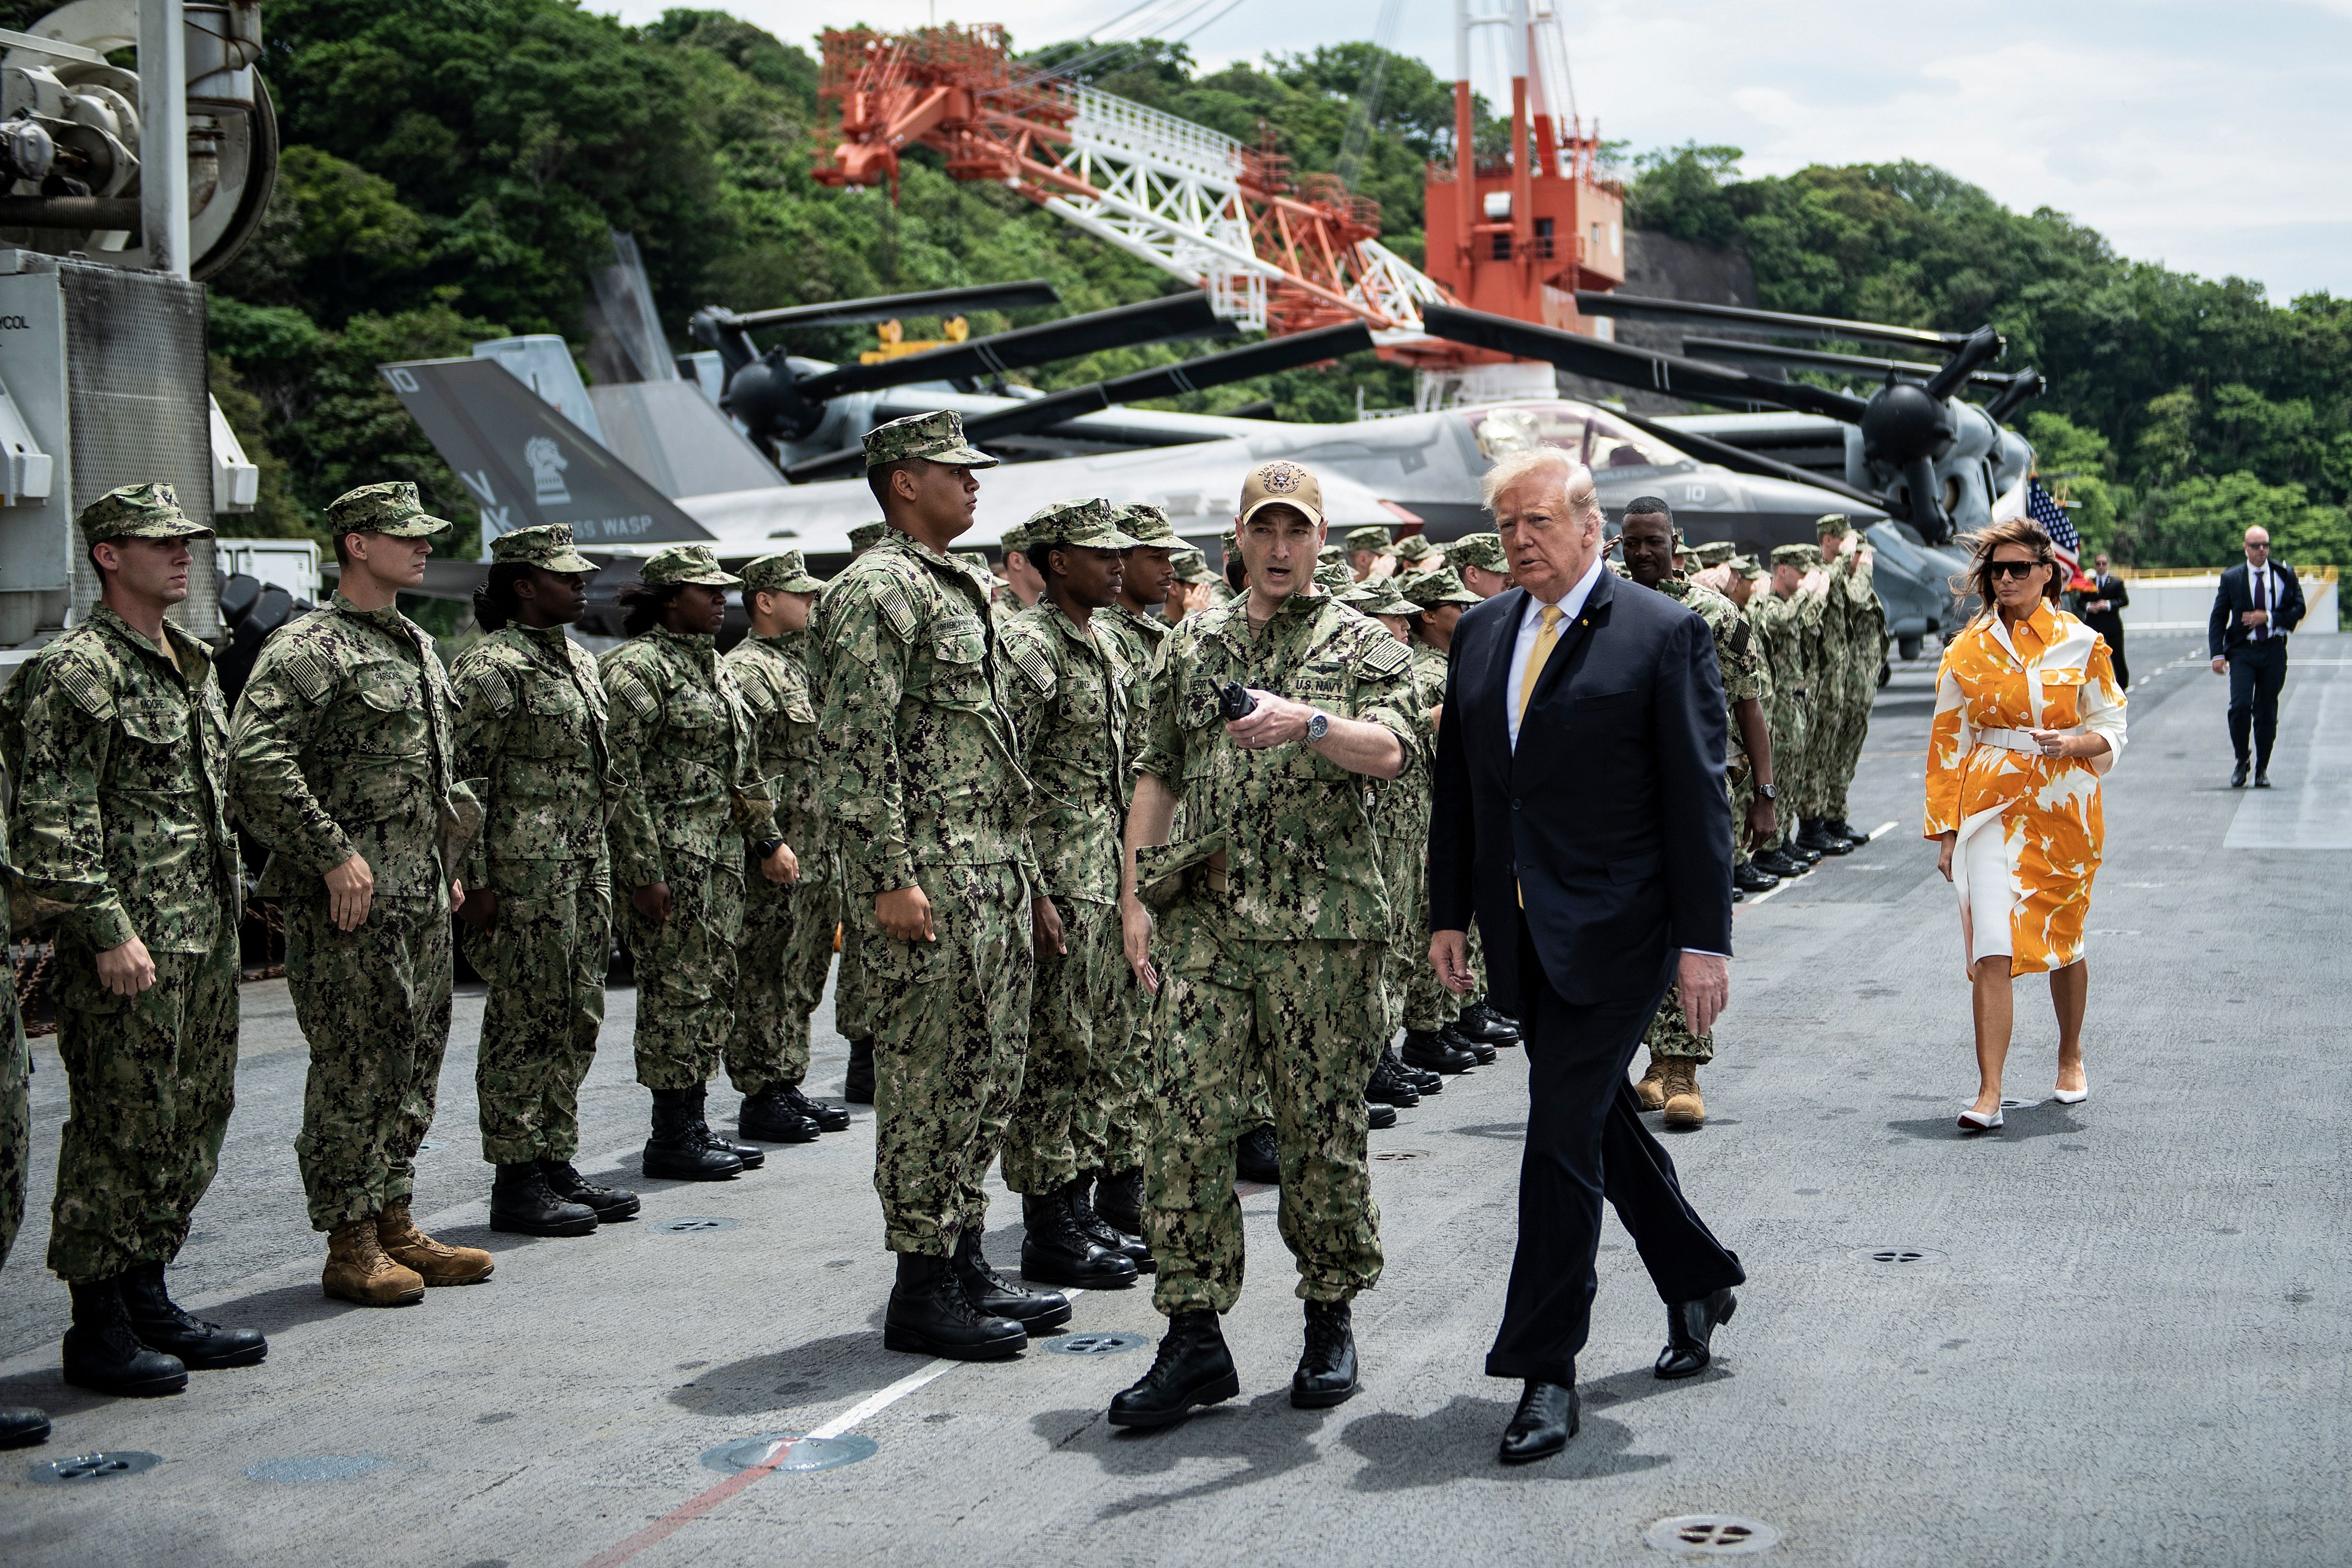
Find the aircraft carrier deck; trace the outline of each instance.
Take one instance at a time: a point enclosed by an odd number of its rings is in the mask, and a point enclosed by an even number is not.
[[[291,1151],[306,1058],[281,982],[247,987],[237,1113],[173,1289],[204,1314],[270,1333],[266,1365],[197,1375],[175,1398],[108,1401],[64,1386],[56,1369],[68,1295],[41,1267],[65,1086],[51,1040],[37,1042],[31,1212],[0,1284],[0,1402],[42,1405],[57,1422],[48,1445],[0,1457],[0,1562],[265,1564],[1204,1563],[1652,1563],[1645,1532],[1675,1515],[1733,1515],[1762,1529],[1715,1538],[1803,1563],[2343,1563],[2347,1395],[2352,1345],[2345,1171],[2352,1089],[2343,1068],[2352,851],[2352,637],[2296,637],[2272,792],[2229,791],[2223,689],[2189,636],[2135,637],[2130,747],[2107,787],[2108,857],[2095,896],[2088,1103],[2012,1108],[2001,1136],[1962,1142],[1952,1121],[1974,1081],[1954,902],[1916,829],[1932,664],[1905,665],[1881,696],[1851,816],[1883,837],[1739,912],[1732,1006],[1706,1085],[1712,1122],[1669,1143],[1699,1207],[1751,1273],[1711,1371],[1685,1384],[1652,1378],[1664,1314],[1612,1219],[1583,1382],[1583,1432],[1558,1459],[1506,1472],[1493,1454],[1517,1389],[1480,1375],[1509,1261],[1525,1080],[1508,1050],[1372,1138],[1388,1272],[1356,1310],[1365,1389],[1337,1410],[1297,1412],[1286,1397],[1300,1328],[1271,1189],[1246,1197],[1254,1280],[1229,1321],[1244,1395],[1162,1435],[1119,1435],[1102,1421],[1107,1400],[1146,1368],[1160,1325],[1144,1289],[1080,1296],[1071,1329],[1092,1342],[982,1366],[888,1353],[877,1331],[890,1271],[870,1183],[871,1117],[729,1184],[646,1183],[634,1174],[646,1103],[630,1071],[631,993],[617,990],[583,1106],[583,1167],[643,1191],[644,1216],[574,1241],[490,1234],[471,1081],[481,997],[462,995],[415,1206],[431,1229],[498,1254],[495,1279],[392,1311],[323,1300]],[[2055,1033],[2039,987],[2021,985],[2011,1093],[2046,1102]],[[93,1451],[159,1456],[152,1468],[42,1485],[33,1471]],[[1008,1270],[1018,1253],[1018,1205],[1001,1194],[989,1249]],[[814,1091],[838,1090],[844,1047],[822,1016]],[[780,1433],[843,1439],[777,1449]]]

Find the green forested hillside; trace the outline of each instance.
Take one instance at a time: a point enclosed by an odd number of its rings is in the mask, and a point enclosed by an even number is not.
[[[383,360],[457,353],[487,335],[552,331],[582,345],[587,271],[610,258],[608,226],[635,234],[675,342],[702,303],[752,308],[1036,275],[1054,280],[1069,310],[1100,309],[1172,289],[1174,281],[994,186],[951,182],[926,152],[911,154],[896,206],[879,193],[827,191],[808,175],[826,136],[811,39],[785,42],[718,11],[674,11],[637,29],[561,0],[273,0],[266,64],[289,150],[265,233],[212,291],[215,392],[266,471],[259,530],[301,532],[341,489],[373,478],[414,477],[450,517],[472,518],[464,494],[373,371]],[[2018,216],[1939,171],[1914,166],[1814,169],[1784,180],[1742,181],[1728,150],[1688,148],[1639,161],[1633,191],[1642,222],[1750,250],[1767,302],[1789,309],[1964,328],[1990,314],[2055,385],[2032,419],[2051,468],[2075,469],[2087,519],[2129,559],[2202,561],[2253,510],[2284,530],[2283,558],[2352,560],[2344,507],[2352,468],[2352,304],[2321,298],[2275,309],[2245,283],[2213,283],[2116,258],[2099,237],[2054,214]],[[1267,133],[1302,173],[1349,164],[1359,190],[1381,203],[1387,243],[1421,258],[1421,164],[1450,142],[1450,91],[1422,62],[1352,43],[1203,73],[1180,47],[1147,43],[1084,68],[1101,86],[1255,142]],[[1346,417],[1360,384],[1377,405],[1407,398],[1409,379],[1368,359],[1328,372],[1299,372],[1187,399],[1216,408],[1271,396],[1290,417]],[[1049,387],[1129,370],[1179,351],[1147,346],[1050,368],[1034,378]],[[846,330],[794,344],[830,358],[871,341]],[[1348,150],[1358,93],[1377,75],[1377,109]],[[1054,65],[1076,50],[1047,46],[1032,58]]]

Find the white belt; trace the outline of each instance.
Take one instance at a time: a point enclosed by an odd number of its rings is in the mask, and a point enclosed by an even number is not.
[[[2031,731],[1995,728],[1976,731],[1973,737],[1975,743],[1998,747],[2014,752],[2036,755],[2044,755],[2041,742]],[[2055,731],[2061,734],[2072,735],[2084,732],[2082,726]]]

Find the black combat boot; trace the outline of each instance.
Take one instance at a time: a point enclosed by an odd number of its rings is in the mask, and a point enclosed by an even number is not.
[[[874,1102],[876,1089],[874,1049],[871,1038],[851,1038],[849,1042],[848,1060],[845,1076],[843,1097],[847,1103],[870,1105]]]
[[[1870,841],[1870,836],[1854,828],[1843,817],[1827,821],[1824,825],[1825,830],[1832,835],[1844,839],[1858,848]]]
[[[1366,1100],[1402,1109],[1416,1107],[1421,1098],[1419,1090],[1404,1078],[1402,1063],[1384,1050],[1370,1076],[1366,1091]]]
[[[845,1109],[809,1098],[797,1084],[784,1087],[774,1091],[782,1101],[793,1110],[814,1121],[823,1133],[847,1131],[853,1120]]]
[[[1484,995],[1464,1007],[1461,1016],[1453,1026],[1456,1033],[1472,1041],[1490,1046],[1504,1047],[1518,1044],[1520,1033],[1516,1022],[1503,1016]]]
[[[1278,1186],[1280,1180],[1279,1149],[1274,1129],[1268,1125],[1259,1125],[1245,1131],[1236,1142],[1236,1172],[1238,1180]]]
[[[1476,1064],[1475,1052],[1454,1043],[1446,1032],[1407,1031],[1402,1044],[1402,1059],[1408,1066],[1444,1075],[1460,1074]]]
[[[1396,1110],[1389,1104],[1365,1100],[1363,1103],[1369,1129],[1376,1131],[1391,1128],[1396,1124],[1397,1117]]]
[[[720,1180],[737,1177],[744,1168],[741,1160],[730,1151],[709,1142],[698,1108],[699,1090],[653,1089],[652,1132],[643,1153],[643,1170],[648,1178],[684,1180]]]
[[[1237,1373],[1223,1336],[1217,1313],[1205,1309],[1174,1313],[1150,1372],[1113,1399],[1107,1416],[1109,1425],[1127,1427],[1159,1427],[1180,1422],[1194,1409],[1235,1397],[1239,1392]]]
[[[585,1204],[557,1195],[539,1164],[535,1161],[499,1164],[490,1198],[489,1217],[492,1231],[543,1237],[576,1237],[593,1233],[600,1220],[596,1211]]]
[[[551,1192],[560,1198],[585,1205],[595,1213],[600,1225],[635,1216],[641,1210],[639,1195],[628,1190],[597,1185],[586,1182],[569,1162],[541,1158],[538,1163]]]
[[[1048,1333],[1070,1321],[1071,1310],[1067,1298],[1057,1291],[1032,1291],[1012,1284],[994,1269],[984,1255],[982,1231],[975,1228],[959,1235],[951,1262],[953,1273],[976,1313],[984,1318],[1003,1318],[1018,1322],[1032,1336]]]
[[[696,1135],[709,1147],[734,1155],[744,1171],[757,1170],[764,1165],[765,1151],[753,1144],[721,1137],[709,1126],[707,1118],[708,1084],[704,1084],[688,1090]]]
[[[1444,1079],[1440,1073],[1403,1062],[1396,1045],[1391,1043],[1384,1053],[1400,1079],[1425,1098],[1442,1092]]]
[[[0,1407],[0,1450],[37,1445],[46,1441],[51,1432],[51,1423],[45,1412],[34,1407]]]
[[[1066,1188],[1044,1194],[1022,1196],[1025,1232],[1021,1251],[1021,1272],[1027,1280],[1088,1289],[1117,1289],[1131,1286],[1138,1276],[1137,1266],[1123,1253],[1100,1245],[1080,1232],[1071,1214]]]
[[[1094,1200],[1097,1213],[1115,1228],[1125,1234],[1140,1237],[1143,1233],[1144,1175],[1140,1166],[1102,1175],[1098,1181]]]
[[[1305,1305],[1305,1346],[1292,1383],[1291,1402],[1294,1407],[1312,1409],[1328,1408],[1344,1403],[1358,1392],[1358,1363],[1352,1334],[1350,1306],[1347,1301],[1325,1302],[1308,1300]]]
[[[1811,867],[1809,862],[1790,855],[1784,845],[1768,851],[1760,852],[1751,858],[1751,864],[1759,870],[1780,879],[1789,879],[1802,876]]]
[[[898,1352],[964,1360],[1003,1360],[1020,1354],[1029,1337],[1021,1323],[1006,1317],[982,1315],[974,1309],[949,1258],[918,1254],[899,1254],[896,1279],[887,1308],[884,1335],[886,1348]]]
[[[1082,1175],[1063,1191],[1077,1232],[1100,1246],[1128,1258],[1139,1274],[1153,1274],[1157,1266],[1147,1244],[1137,1235],[1124,1231],[1109,1223],[1095,1205],[1092,1195],[1096,1179]]]
[[[1795,840],[1799,847],[1827,856],[1843,856],[1851,853],[1854,846],[1851,841],[1830,833],[1826,822],[1820,818],[1810,818],[1805,820]]]
[[[1736,889],[1748,893],[1759,893],[1770,890],[1780,885],[1780,878],[1757,865],[1753,858],[1738,862],[1734,868],[1734,880]]]
[[[256,1365],[265,1359],[268,1349],[266,1338],[257,1329],[229,1329],[193,1317],[173,1302],[167,1292],[163,1262],[152,1260],[134,1266],[119,1279],[119,1289],[133,1334],[149,1349],[178,1359],[186,1370],[215,1370]]]
[[[119,1277],[101,1281],[68,1284],[72,1300],[72,1324],[62,1339],[62,1370],[65,1382],[107,1394],[145,1396],[176,1394],[187,1385],[187,1371],[176,1356],[144,1347],[139,1341],[121,1295]]]
[[[1497,1047],[1494,1044],[1472,1037],[1461,1032],[1459,1025],[1448,1025],[1438,1030],[1438,1038],[1453,1049],[1469,1052],[1475,1065],[1482,1066],[1493,1063],[1497,1058]]]
[[[742,1138],[774,1143],[803,1143],[816,1141],[822,1133],[818,1121],[796,1109],[780,1089],[768,1089],[744,1098],[739,1112],[739,1133]]]

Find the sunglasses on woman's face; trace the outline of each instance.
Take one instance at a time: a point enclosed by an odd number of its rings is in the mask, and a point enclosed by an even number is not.
[[[2024,578],[2045,563],[2032,561],[1997,561],[1988,563],[1988,571],[1994,578],[2006,577]]]

